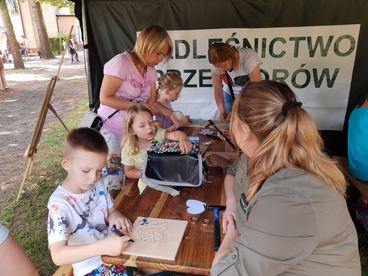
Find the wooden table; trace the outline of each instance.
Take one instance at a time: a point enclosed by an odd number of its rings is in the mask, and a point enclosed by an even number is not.
[[[130,183],[130,191],[121,194],[115,201],[116,208],[117,208],[134,222],[138,216],[183,220],[188,220],[188,225],[174,262],[170,261],[150,258],[125,255],[116,257],[104,256],[103,260],[108,263],[121,264],[128,266],[136,266],[143,269],[154,269],[204,275],[209,275],[211,264],[215,253],[213,247],[214,242],[213,237],[213,215],[212,211],[208,211],[201,214],[197,222],[193,224],[189,219],[193,216],[187,213],[186,201],[189,199],[196,199],[209,204],[225,205],[225,196],[223,188],[223,169],[218,167],[210,167],[208,180],[202,186],[195,188],[183,187],[180,196],[173,197],[165,193],[160,192],[147,187],[140,197],[133,196],[137,193],[135,184]],[[213,142],[209,149],[212,151],[226,151],[226,145],[220,141]],[[202,219],[209,219],[210,223],[206,225],[202,225]],[[208,141],[208,139],[201,137],[201,142]],[[196,134],[194,130],[189,134]]]
[[[192,224],[190,221],[191,216],[187,211],[186,201],[189,199],[196,199],[211,204],[225,204],[225,200],[223,186],[223,172],[221,168],[212,167],[209,171],[211,176],[208,181],[201,186],[196,188],[183,188],[180,195],[176,197],[157,191],[147,187],[140,197],[135,200],[130,199],[125,201],[129,206],[124,205],[124,199],[121,200],[117,198],[119,202],[116,206],[121,212],[133,221],[139,216],[184,220],[188,220],[188,225],[176,257],[176,261],[171,261],[140,257],[124,255],[116,257],[104,256],[103,260],[108,263],[121,264],[128,266],[136,266],[140,268],[151,269],[165,270],[195,274],[208,275],[214,255],[213,244],[213,216],[212,212],[206,212],[202,213],[197,222]],[[204,227],[201,222],[203,218],[209,219],[210,223]]]

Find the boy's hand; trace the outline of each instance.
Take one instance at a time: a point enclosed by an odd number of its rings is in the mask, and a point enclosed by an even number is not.
[[[128,247],[130,243],[129,240],[131,239],[130,237],[126,235],[122,237],[120,237],[113,233],[106,238],[100,241],[103,243],[103,250],[104,254],[112,256],[117,256],[121,255],[124,250]]]
[[[110,214],[109,217],[109,224],[110,226],[115,225],[117,229],[122,231],[125,234],[130,234],[132,230],[132,225],[129,219],[122,215],[119,211],[116,210]]]

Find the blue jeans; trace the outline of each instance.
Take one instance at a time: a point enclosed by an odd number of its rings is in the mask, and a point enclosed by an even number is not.
[[[225,92],[223,94],[224,98],[224,102],[226,113],[228,113],[232,112],[233,100],[230,94]]]

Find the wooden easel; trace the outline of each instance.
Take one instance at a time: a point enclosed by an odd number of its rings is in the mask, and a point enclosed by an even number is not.
[[[59,78],[59,75],[64,58],[67,47],[65,47],[57,72],[50,80],[47,87],[36,124],[32,137],[31,141],[25,153],[26,161],[26,169],[24,173],[18,193],[16,200],[18,202],[25,183],[26,179],[30,174],[34,160],[34,157],[37,151],[37,147],[40,140],[46,118],[49,109],[59,120],[68,133],[69,132],[68,128],[57,113],[53,106],[50,104],[56,83]],[[72,26],[69,32],[68,36],[68,40],[70,39],[73,28]]]

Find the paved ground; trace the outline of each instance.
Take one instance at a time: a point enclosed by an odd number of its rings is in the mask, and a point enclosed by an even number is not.
[[[48,60],[31,59],[25,62],[26,69],[22,70],[14,70],[12,64],[5,64],[7,81],[9,86],[12,90],[11,92],[0,91],[0,200],[10,195],[11,191],[18,188],[25,169],[24,164],[25,160],[23,156],[32,136],[47,86],[52,76],[56,74],[61,58],[59,57],[54,59]],[[87,92],[87,86],[82,53],[80,53],[80,63],[71,63],[69,57],[65,59],[53,95],[52,104],[61,117],[65,117],[77,107],[77,99]],[[47,131],[47,127],[50,122],[58,119],[49,111],[46,120],[44,131]]]

